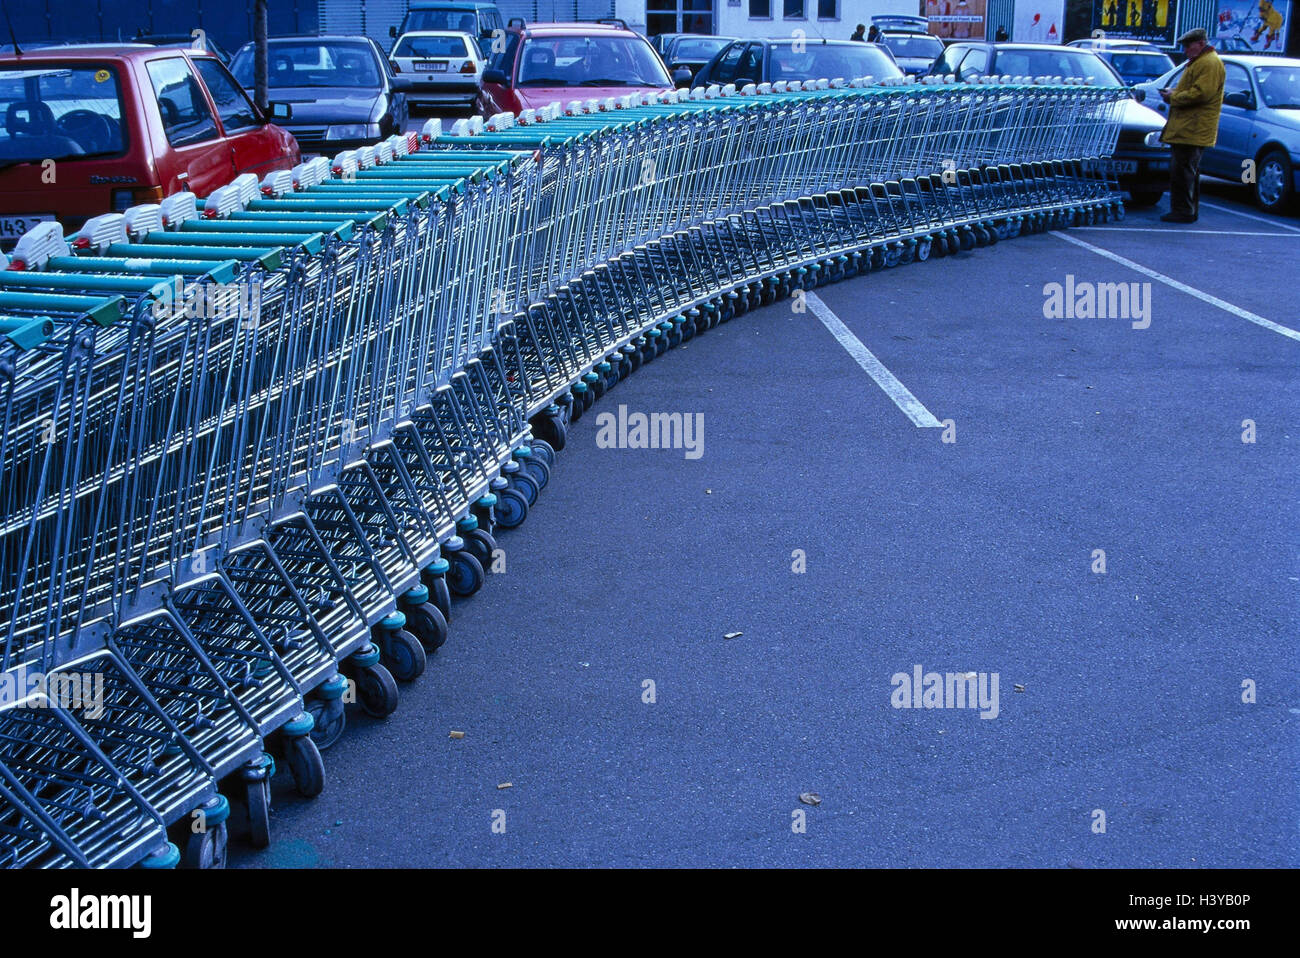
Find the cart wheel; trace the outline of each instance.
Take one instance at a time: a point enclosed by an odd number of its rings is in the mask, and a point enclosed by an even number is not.
[[[525,521],[528,511],[528,502],[520,491],[513,487],[505,490],[498,494],[498,503],[496,507],[497,523],[502,527],[508,529],[516,528]]]
[[[450,592],[445,575],[431,573],[426,571],[421,574],[421,582],[428,588],[430,593],[429,602],[441,612],[445,620],[450,621],[451,599]]]
[[[312,717],[315,723],[309,735],[319,750],[327,749],[340,738],[346,726],[346,712],[340,697],[328,701],[314,696],[306,704],[306,710]]]
[[[529,446],[533,451],[535,456],[544,460],[549,468],[553,468],[555,461],[555,451],[547,441],[539,439],[533,439],[529,441]]]
[[[410,632],[418,638],[427,653],[435,651],[445,643],[448,637],[448,626],[446,620],[436,606],[429,603],[425,603],[411,608],[407,612],[407,622]]]
[[[377,718],[386,718],[396,710],[398,703],[398,690],[393,676],[384,665],[377,663],[373,665],[359,667],[356,674],[358,703],[367,714]]]
[[[915,256],[917,262],[923,262],[927,261],[931,254],[932,246],[932,241],[928,236],[919,241],[916,249]]]
[[[224,822],[208,828],[203,832],[189,834],[182,854],[181,867],[188,869],[225,869],[227,862],[228,829]]]
[[[550,477],[549,464],[540,458],[530,457],[523,460],[521,464],[524,472],[536,484],[539,491],[546,488]]]
[[[248,782],[246,786],[246,795],[250,832],[250,843],[256,848],[267,848],[270,843],[269,811],[270,807],[270,777],[256,781]]]
[[[510,478],[511,485],[523,494],[530,508],[534,505],[538,497],[539,489],[535,480],[521,469]]]
[[[493,554],[498,547],[496,540],[487,530],[481,527],[470,531],[464,537],[466,547],[486,571],[491,565]]]
[[[564,450],[567,440],[567,427],[558,415],[551,418],[555,426],[554,435],[546,437],[556,452]]]
[[[464,597],[472,595],[480,589],[484,582],[484,571],[482,566],[472,554],[463,549],[446,556],[451,566],[447,576],[450,591],[455,595]],[[498,497],[498,523],[502,525],[500,517],[501,498],[511,490],[506,489]]]
[[[304,797],[311,798],[320,794],[325,784],[325,769],[320,752],[309,734],[285,739],[284,746],[288,765],[298,793]]]
[[[425,671],[427,659],[423,646],[415,636],[403,629],[399,629],[390,632],[382,638],[383,648],[382,661],[394,679],[400,682],[408,682],[413,680]]]

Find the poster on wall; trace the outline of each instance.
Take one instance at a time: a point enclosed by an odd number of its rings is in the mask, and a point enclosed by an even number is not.
[[[1210,30],[1213,45],[1222,52],[1284,53],[1291,5],[1290,0],[1219,0],[1216,26]]]
[[[1058,44],[1062,42],[1062,35],[1064,16],[1064,0],[1017,0],[1011,34],[1011,40],[1018,42]]]
[[[1165,45],[1173,45],[1178,0],[1093,0],[1093,35],[1122,39],[1137,39]]]
[[[985,39],[985,24],[986,0],[921,0],[919,11],[928,21],[930,34],[946,39]]]

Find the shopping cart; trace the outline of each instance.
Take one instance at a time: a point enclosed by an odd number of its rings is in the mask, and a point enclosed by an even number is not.
[[[1116,90],[1000,78],[979,85],[828,80],[625,97],[442,125],[264,177],[242,176],[200,202],[192,193],[93,219],[70,238],[52,223],[25,235],[0,283],[0,574],[1,678],[48,677],[0,705],[0,859],[11,866],[220,864],[230,809],[218,786],[240,797],[255,844],[269,843],[270,780],[281,755],[304,796],[325,786],[320,751],[344,731],[349,701],[382,718],[447,638],[453,596],[477,592],[497,557],[497,530],[518,527],[536,504],[570,425],[623,378],[678,345],[761,304],[855,274],[929,259],[1036,230],[1121,215],[1118,192],[1096,161],[1115,149],[1121,104]]]

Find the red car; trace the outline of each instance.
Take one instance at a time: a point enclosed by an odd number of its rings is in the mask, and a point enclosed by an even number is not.
[[[662,60],[645,38],[618,22],[598,23],[557,23],[510,27],[504,38],[504,48],[492,54],[484,71],[476,107],[484,115],[535,109],[559,102],[617,97],[633,93],[669,91],[675,87]]]
[[[159,200],[187,188],[201,198],[246,172],[261,177],[274,170],[289,169],[301,161],[298,145],[290,134],[267,121],[215,55],[197,50],[125,44],[51,48],[0,56],[0,107],[3,111],[3,128],[0,132],[0,243],[14,241],[38,222],[56,219],[66,228],[77,228],[89,217]]]

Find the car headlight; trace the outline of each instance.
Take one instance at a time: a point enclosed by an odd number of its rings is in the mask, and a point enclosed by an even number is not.
[[[380,132],[378,123],[370,124],[355,124],[333,125],[326,129],[325,140],[351,140],[375,138],[379,137]]]
[[[1161,141],[1162,131],[1157,130],[1148,133],[1144,138],[1144,144],[1147,148],[1160,149],[1169,149],[1168,144]]]

